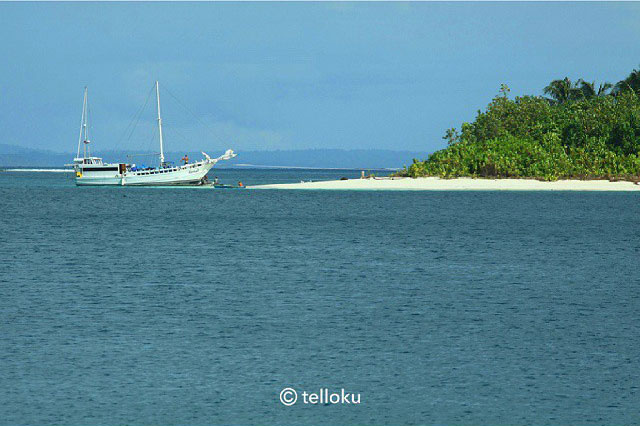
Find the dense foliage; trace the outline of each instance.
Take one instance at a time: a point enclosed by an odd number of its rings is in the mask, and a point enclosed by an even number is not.
[[[449,129],[444,138],[450,143],[447,148],[434,153],[425,161],[416,161],[404,172],[412,177],[425,176],[456,177],[461,176],[515,178],[527,177],[548,180],[567,178],[592,179],[623,179],[637,181],[640,177],[640,71],[634,70],[628,77],[615,85],[605,83],[598,86],[583,80],[573,83],[567,78],[553,81],[543,92],[550,97],[525,96],[508,99],[508,87],[503,86],[484,112],[479,111],[474,123],[462,123],[461,130]]]

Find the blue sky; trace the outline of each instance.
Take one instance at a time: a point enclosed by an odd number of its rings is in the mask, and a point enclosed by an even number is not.
[[[208,150],[215,152],[232,146],[235,150],[327,148],[372,148],[430,151],[446,146],[441,138],[446,129],[472,119],[498,91],[501,83],[509,84],[513,95],[538,94],[551,79],[563,77],[618,81],[640,65],[640,4],[628,3],[118,3],[0,3],[0,143],[58,151],[75,151],[84,85],[89,85],[94,149],[146,149],[153,145],[153,108],[147,107],[131,139],[125,131],[156,79],[160,79],[167,150]],[[198,116],[197,120],[165,91],[165,87]]]

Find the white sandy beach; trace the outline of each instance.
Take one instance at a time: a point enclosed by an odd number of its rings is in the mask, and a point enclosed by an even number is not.
[[[498,190],[521,191],[640,191],[640,186],[631,182],[611,182],[607,180],[563,180],[552,182],[545,182],[532,179],[479,179],[467,178],[445,179],[434,177],[424,178],[397,178],[357,179],[295,183],[291,184],[277,184],[250,186],[251,189],[287,189],[310,190],[389,190],[464,191],[491,191]]]

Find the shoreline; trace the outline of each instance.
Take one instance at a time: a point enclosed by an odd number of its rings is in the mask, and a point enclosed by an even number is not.
[[[606,180],[561,180],[549,182],[532,179],[505,179],[465,178],[443,179],[436,177],[406,178],[389,178],[357,179],[279,184],[248,186],[249,189],[279,189],[302,190],[343,190],[406,191],[640,191],[640,185],[627,181],[620,181],[614,182]]]

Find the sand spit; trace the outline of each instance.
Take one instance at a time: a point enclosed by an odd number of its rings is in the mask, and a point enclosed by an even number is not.
[[[563,180],[552,182],[547,182],[530,179],[477,179],[467,178],[445,179],[434,177],[424,178],[391,178],[357,179],[295,183],[291,184],[276,184],[252,186],[249,189],[285,189],[308,190],[394,190],[454,191],[494,191],[498,190],[519,191],[640,191],[640,185],[630,182],[613,182],[606,180]]]

